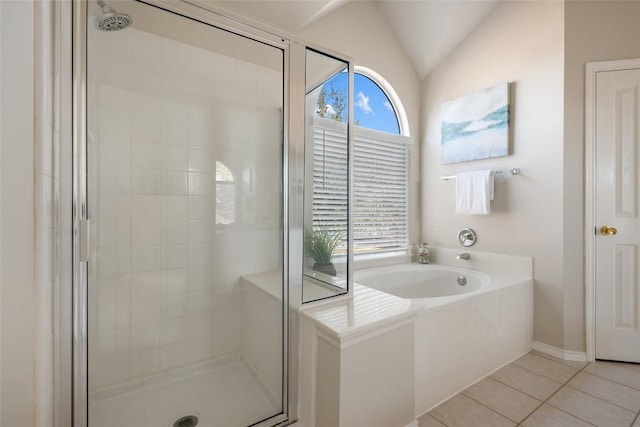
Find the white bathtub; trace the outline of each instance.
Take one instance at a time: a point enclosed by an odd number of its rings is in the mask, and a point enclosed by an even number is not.
[[[339,410],[342,418],[329,424],[337,426],[403,427],[439,403],[515,359],[531,349],[533,334],[533,295],[532,262],[531,258],[473,252],[469,261],[456,260],[459,250],[439,249],[434,251],[436,264],[426,265],[409,263],[355,270],[353,297],[303,309],[303,317],[309,321],[307,336],[317,335],[317,353],[308,353],[311,366],[315,366],[317,378],[325,379],[337,374],[321,360],[332,353],[331,360],[339,360],[340,374],[332,380],[336,388],[327,393],[324,384],[309,392],[317,408],[335,402],[330,412]],[[371,387],[371,383],[395,384],[388,393]],[[391,404],[384,406],[371,406],[366,402],[383,398]],[[465,276],[467,284],[461,287],[457,282],[458,276]],[[340,401],[331,401],[336,394],[341,396]],[[313,408],[308,409],[309,418],[313,419]],[[372,367],[364,373],[362,364]]]
[[[408,263],[356,271],[354,278],[356,283],[403,298],[415,299],[441,297],[464,294],[476,291],[482,287],[486,287],[490,285],[489,275],[481,272],[452,266]]]

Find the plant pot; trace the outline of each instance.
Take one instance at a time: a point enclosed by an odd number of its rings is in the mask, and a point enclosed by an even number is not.
[[[334,276],[336,276],[337,273],[335,267],[333,263],[325,264],[319,264],[315,263],[312,267],[313,270],[329,275]]]

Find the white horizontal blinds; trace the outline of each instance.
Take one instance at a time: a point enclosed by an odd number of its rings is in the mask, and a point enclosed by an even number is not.
[[[354,250],[356,254],[404,251],[408,248],[408,168],[409,138],[356,127],[354,135],[354,211],[353,215],[354,227]],[[314,227],[346,230],[347,186],[345,178],[347,169],[347,137],[345,124],[315,117],[314,125]],[[339,249],[343,253],[346,247],[344,243]]]
[[[346,254],[346,248],[348,209],[348,143],[345,123],[335,121],[314,116],[313,185],[313,229],[325,229],[344,233],[344,241],[336,247],[335,254]]]
[[[402,136],[356,127],[354,135],[354,209],[353,216],[354,238],[354,250],[356,254],[406,251],[408,247],[408,192],[409,138]]]

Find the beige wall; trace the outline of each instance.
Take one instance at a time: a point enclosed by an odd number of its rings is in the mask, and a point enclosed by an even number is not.
[[[34,393],[33,374],[33,337],[34,295],[33,291],[34,217],[34,160],[33,156],[34,128],[34,89],[33,85],[34,43],[34,4],[30,1],[0,1],[0,151],[0,182],[2,198],[0,212],[0,249],[2,256],[0,266],[0,328],[0,391],[2,399],[0,403],[0,426],[31,426],[33,422],[33,399]]]
[[[535,339],[560,348],[564,348],[563,263],[563,109],[564,5],[560,2],[505,2],[483,21],[457,49],[424,79],[422,90],[422,201],[421,206],[422,240],[439,247],[457,247],[456,230],[471,226],[478,234],[478,243],[471,249],[476,250],[530,256],[534,258],[535,293]],[[510,156],[449,165],[440,165],[440,108],[442,103],[464,95],[506,81],[511,83],[511,121],[512,143]],[[492,213],[487,216],[455,215],[455,181],[441,181],[441,176],[468,170],[521,168],[522,175],[513,177],[497,177]]]
[[[583,255],[584,233],[583,208],[584,142],[584,118],[585,66],[586,62],[632,58],[640,57],[640,1],[567,1],[565,5],[565,68],[564,187],[565,196],[564,203],[564,247],[565,283],[564,296],[565,338],[564,349],[585,351],[584,331],[584,270]]]
[[[397,41],[384,18],[376,2],[368,1],[356,1],[347,4],[330,14],[302,29],[297,35],[308,42],[348,56],[358,65],[368,67],[381,75],[394,89],[402,102],[407,114],[411,135],[414,142],[411,153],[410,226],[410,242],[417,242],[419,235],[419,183],[420,88],[420,80],[405,54],[404,48]]]

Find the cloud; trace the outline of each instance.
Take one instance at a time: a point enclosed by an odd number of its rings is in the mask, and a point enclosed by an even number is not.
[[[328,104],[326,104],[325,108],[327,115],[333,115],[337,112],[336,111],[333,106],[334,105]]]
[[[393,107],[389,101],[385,101],[383,105],[384,105],[385,109],[386,108],[390,111],[395,113],[395,111]]]
[[[369,97],[366,96],[362,93],[364,92],[360,92],[356,95],[357,99],[356,105],[366,114],[373,113],[373,111],[370,105],[369,104]]]

